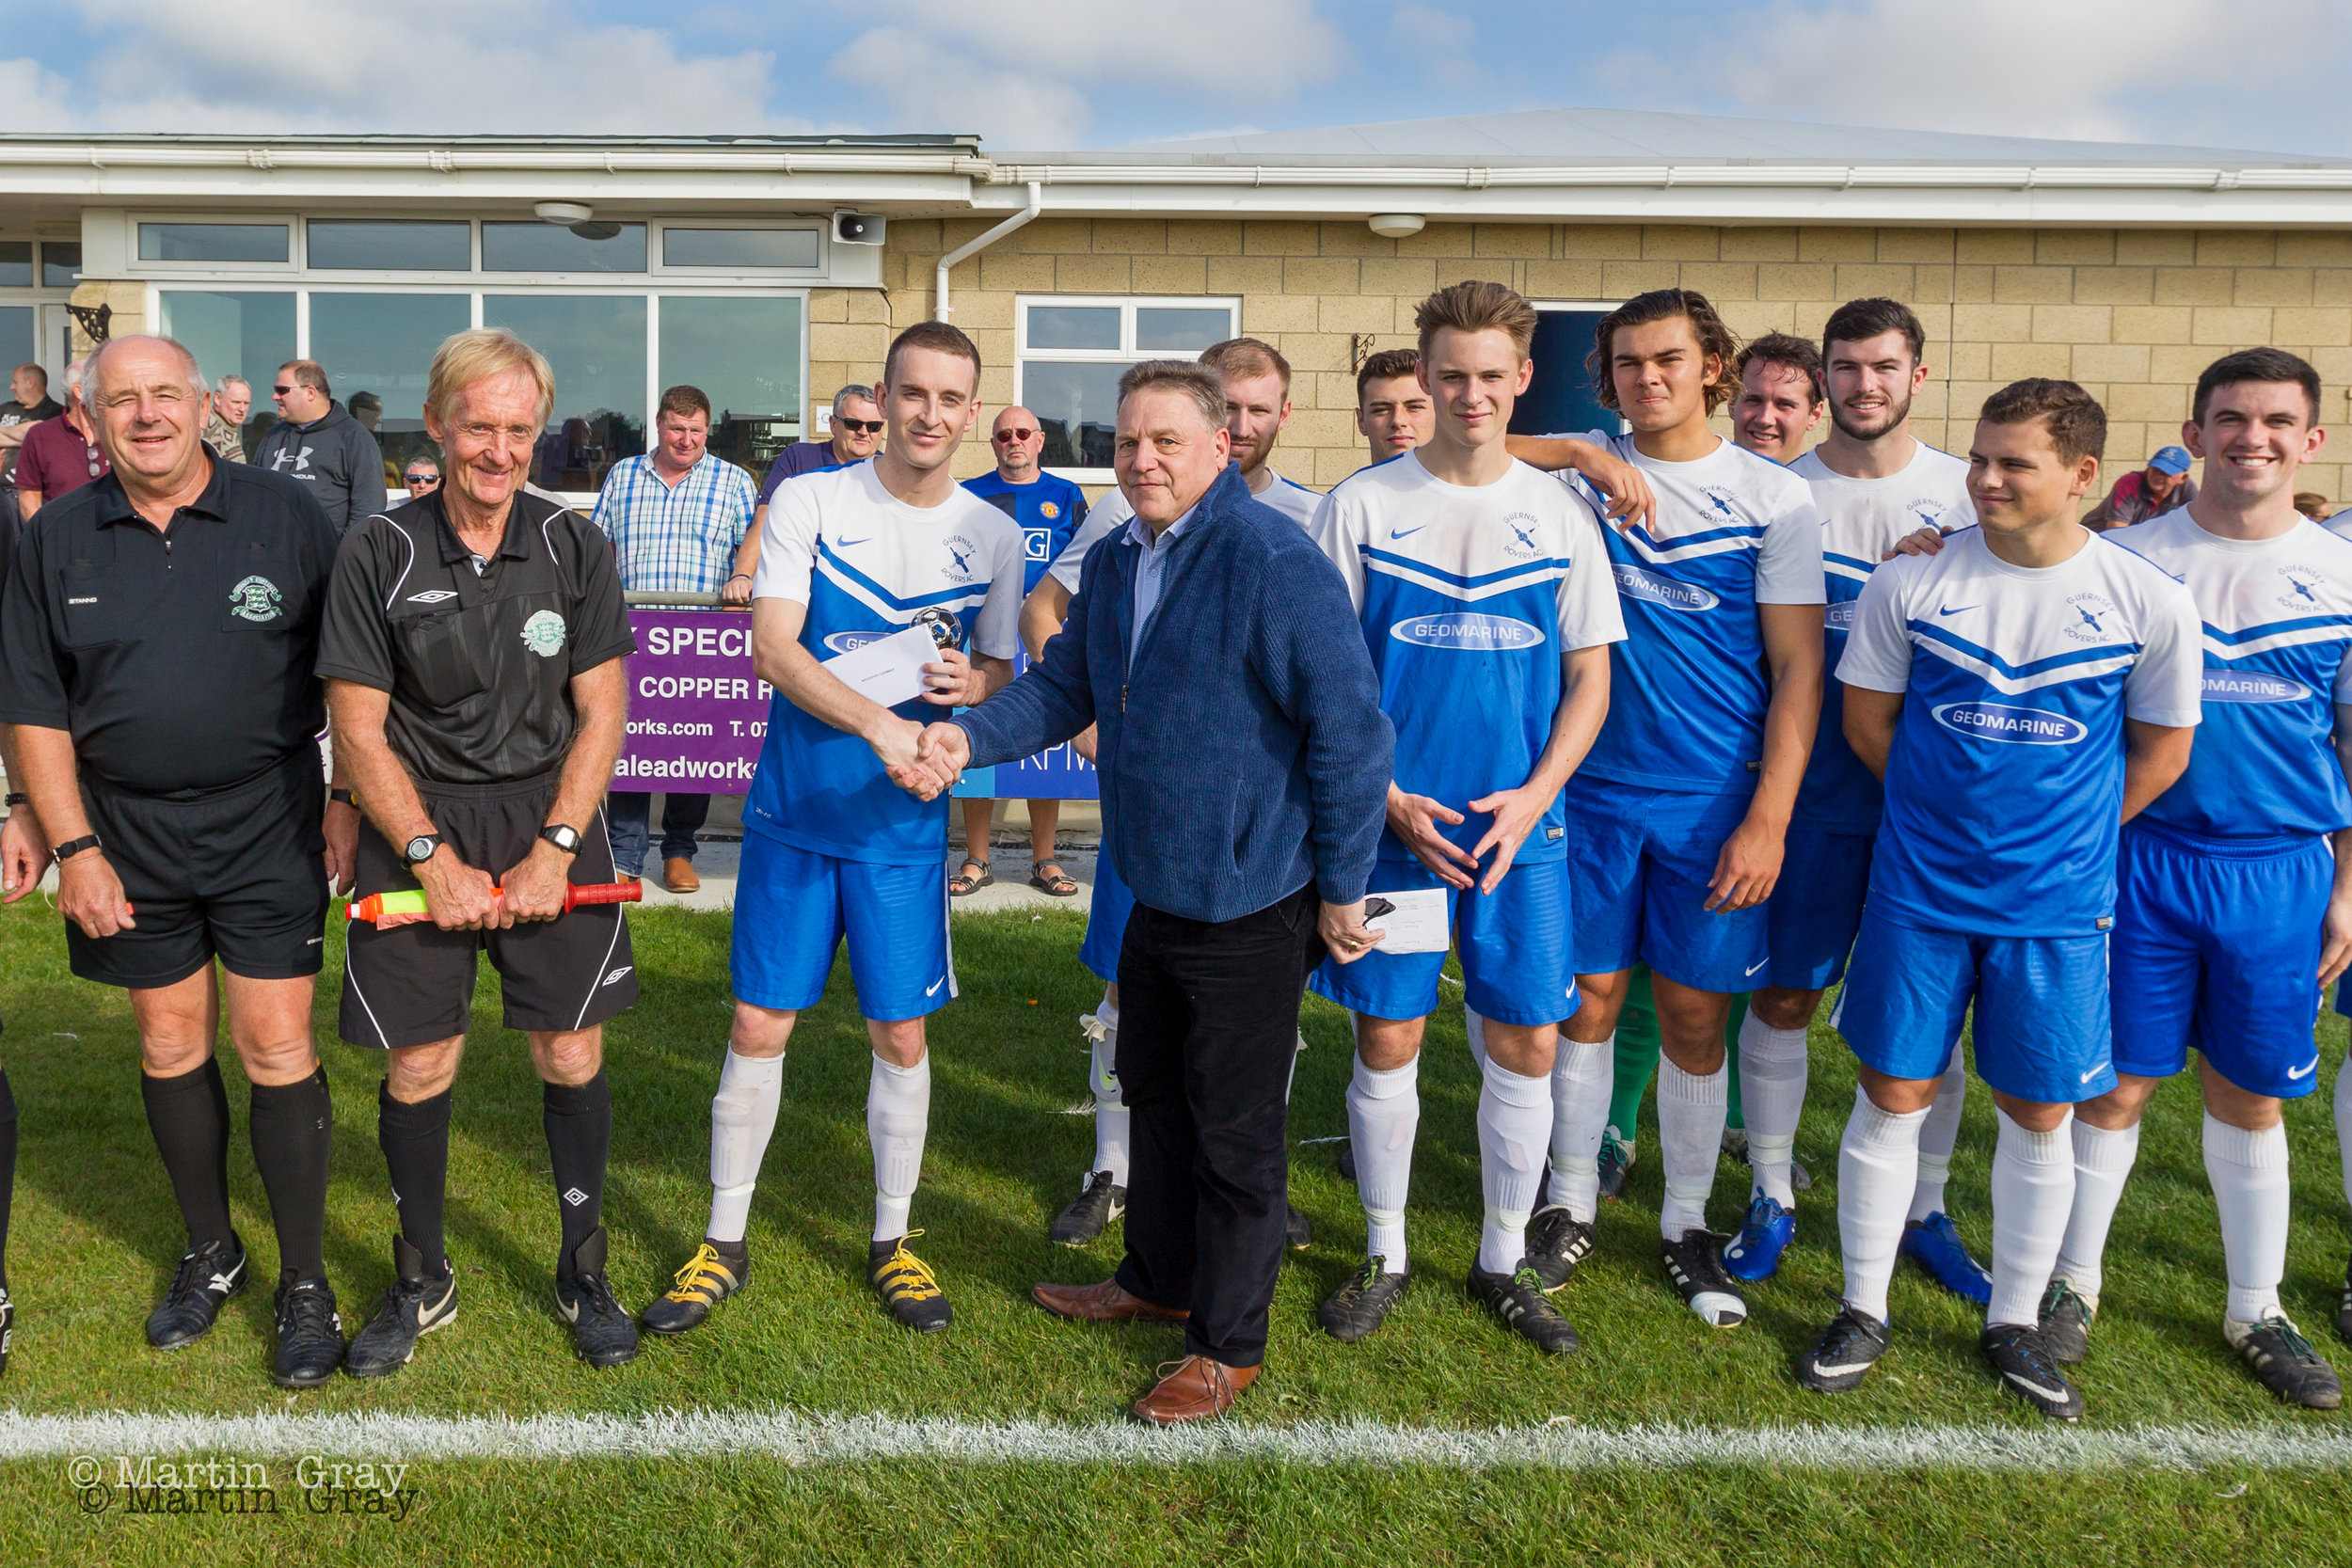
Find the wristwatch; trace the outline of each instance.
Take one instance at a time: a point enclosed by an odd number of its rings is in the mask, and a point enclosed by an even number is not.
[[[443,843],[442,835],[433,833],[418,835],[409,840],[404,849],[405,860],[412,865],[421,864],[430,861]]]
[[[581,843],[581,836],[578,831],[567,825],[558,823],[544,827],[538,836],[568,854],[578,854]]]
[[[86,850],[99,847],[101,842],[97,834],[92,833],[56,845],[52,849],[53,862],[60,865],[69,859]]]

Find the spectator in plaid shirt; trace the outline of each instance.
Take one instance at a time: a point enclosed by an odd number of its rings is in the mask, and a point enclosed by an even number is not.
[[[698,388],[681,385],[662,392],[654,420],[657,444],[650,453],[623,460],[610,470],[593,516],[613,546],[624,590],[717,594],[725,588],[752,520],[756,493],[750,474],[707,451],[711,417],[709,400]],[[709,795],[666,793],[662,820],[662,885],[674,893],[691,893],[701,885],[692,866],[694,834],[708,817]],[[614,791],[608,798],[608,824],[615,865],[624,876],[641,877],[649,841],[650,793]]]

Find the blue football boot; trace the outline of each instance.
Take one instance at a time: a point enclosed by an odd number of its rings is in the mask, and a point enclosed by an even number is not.
[[[1770,1278],[1776,1271],[1782,1255],[1794,1237],[1795,1220],[1792,1212],[1772,1196],[1759,1193],[1754,1196],[1739,1234],[1722,1253],[1724,1271],[1740,1280],[1753,1282]]]
[[[1940,1211],[1931,1214],[1927,1220],[1906,1223],[1899,1245],[1899,1255],[1913,1260],[1944,1289],[1980,1307],[1989,1307],[1991,1289],[1990,1273],[1969,1254],[1949,1216]]]

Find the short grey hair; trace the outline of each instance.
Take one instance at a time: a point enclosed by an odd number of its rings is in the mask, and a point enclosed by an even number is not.
[[[251,394],[251,388],[249,382],[242,376],[234,373],[221,375],[215,384],[215,391],[227,391],[231,386],[244,389],[249,398]]]
[[[879,408],[879,400],[872,386],[861,384],[850,384],[839,388],[833,398],[831,407],[833,416],[837,419],[843,416],[847,403],[853,399],[876,404]]]
[[[208,388],[196,356],[184,343],[167,335],[133,334],[100,344],[87,358],[69,365],[67,375],[70,393],[77,391],[86,409],[94,415],[97,410],[98,369],[104,355],[110,350],[128,343],[148,342],[161,343],[175,353],[183,364],[191,388],[200,397],[208,395]]]
[[[1159,359],[1136,363],[1123,373],[1117,388],[1120,405],[1131,396],[1145,390],[1168,389],[1183,392],[1193,402],[1205,426],[1212,431],[1226,428],[1227,400],[1221,376],[1214,370],[1191,360]]]

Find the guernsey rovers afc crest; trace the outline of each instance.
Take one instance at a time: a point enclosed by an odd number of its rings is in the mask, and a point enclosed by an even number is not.
[[[563,648],[565,638],[565,625],[560,614],[544,609],[529,617],[520,631],[521,641],[531,652],[544,657],[551,657]]]
[[[279,589],[267,578],[255,575],[245,578],[230,589],[231,613],[249,622],[265,623],[282,614],[282,596]]]

